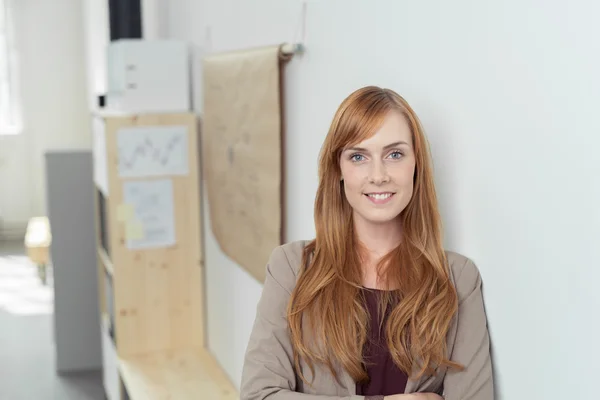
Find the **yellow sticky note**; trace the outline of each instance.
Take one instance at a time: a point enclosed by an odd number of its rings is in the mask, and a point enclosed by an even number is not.
[[[132,205],[131,204],[123,203],[118,206],[117,211],[117,220],[120,222],[126,222],[126,223],[134,217],[134,210]]]
[[[137,220],[131,220],[127,222],[126,227],[126,238],[129,240],[138,240],[144,238],[145,234],[144,233],[144,228],[141,222]]]

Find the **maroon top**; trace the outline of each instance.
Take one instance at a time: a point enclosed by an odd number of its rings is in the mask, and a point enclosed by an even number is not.
[[[366,382],[356,384],[356,394],[364,396],[382,395],[384,396],[404,393],[408,378],[408,376],[397,367],[393,361],[385,340],[385,322],[387,319],[387,313],[380,333],[379,322],[378,297],[381,295],[382,291],[374,289],[364,289],[363,291],[365,298],[367,307],[370,317],[370,330],[364,350],[364,354],[367,373],[370,379]]]

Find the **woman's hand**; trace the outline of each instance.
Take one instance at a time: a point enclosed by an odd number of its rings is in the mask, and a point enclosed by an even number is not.
[[[411,394],[400,394],[388,396],[384,396],[384,400],[443,400],[443,398],[437,394],[433,393],[413,393]]]

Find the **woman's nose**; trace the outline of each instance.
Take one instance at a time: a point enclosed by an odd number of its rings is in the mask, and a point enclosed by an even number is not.
[[[380,185],[389,181],[389,176],[387,172],[387,169],[383,162],[378,161],[374,161],[370,169],[369,180],[372,184]]]

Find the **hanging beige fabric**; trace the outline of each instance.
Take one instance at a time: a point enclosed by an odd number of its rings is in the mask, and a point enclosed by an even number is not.
[[[265,266],[270,254],[282,241],[283,190],[282,179],[283,175],[282,140],[283,136],[281,70],[289,57],[284,55],[278,46],[207,56],[203,63],[204,89],[204,112],[202,125],[203,145],[203,167],[207,186],[209,211],[211,228],[223,252],[250,272],[258,281],[263,282],[265,277]]]

